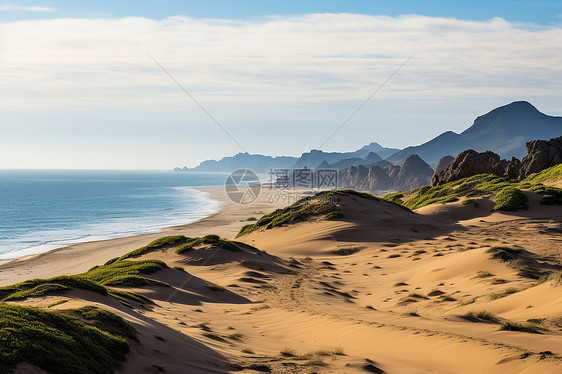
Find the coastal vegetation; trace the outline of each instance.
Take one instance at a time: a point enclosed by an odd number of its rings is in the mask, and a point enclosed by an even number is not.
[[[545,205],[562,204],[562,189],[554,187],[546,186],[542,183],[562,177],[562,163],[532,175],[522,181],[511,181],[505,178],[489,174],[480,174],[446,183],[438,186],[425,186],[407,191],[388,194],[382,198],[400,204],[410,209],[417,209],[431,204],[452,202],[457,201],[461,198],[465,198],[462,203],[466,205],[474,202],[475,198],[496,193],[496,203],[493,209],[501,211],[510,211],[527,208],[527,198],[522,190],[530,190],[542,196],[540,203]]]
[[[220,238],[220,236],[214,234],[210,234],[203,237],[190,238],[183,235],[169,236],[162,237],[151,242],[147,245],[132,251],[114,260],[119,261],[140,256],[147,253],[158,249],[171,248],[175,248],[175,252],[179,255],[192,250],[195,246],[206,244],[226,249],[233,252],[239,251],[240,247],[235,242]]]
[[[63,367],[66,374],[110,374],[120,367],[130,349],[130,341],[136,340],[136,331],[126,320],[112,313],[93,306],[57,311],[45,311],[41,309],[0,303],[0,372],[5,373],[12,372],[16,365],[22,362],[27,362],[49,373],[58,373]]]
[[[514,211],[528,208],[528,199],[526,195],[519,189],[515,187],[510,186],[504,188],[497,193],[496,198],[495,205],[493,209],[495,211]]]
[[[186,242],[177,248],[176,248],[175,252],[178,254],[182,254],[188,252],[192,250],[196,247],[200,245],[210,245],[214,247],[223,248],[232,252],[237,252],[241,250],[238,244],[235,242],[221,238],[217,235],[211,234],[203,237],[187,238]]]
[[[145,260],[143,261],[120,261],[109,264],[94,267],[87,272],[75,275],[54,277],[47,279],[34,279],[8,286],[0,287],[0,301],[7,301],[20,300],[32,297],[38,297],[48,294],[58,294],[67,292],[74,288],[91,291],[106,296],[110,296],[130,307],[130,300],[143,304],[150,303],[149,299],[135,293],[110,288],[109,286],[125,286],[136,287],[146,285],[152,285],[170,287],[167,283],[148,278],[144,276],[168,267],[164,262],[156,260]]]
[[[145,246],[141,247],[122,256],[115,260],[121,260],[140,256],[144,254],[154,250],[173,246],[183,244],[189,239],[183,235],[176,235],[174,236],[168,236],[162,237],[152,241]]]

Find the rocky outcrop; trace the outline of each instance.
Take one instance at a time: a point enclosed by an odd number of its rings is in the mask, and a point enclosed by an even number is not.
[[[512,157],[512,159],[507,166],[505,170],[505,175],[508,179],[513,180],[518,179],[521,167],[521,162],[518,158]]]
[[[438,161],[434,174],[439,174],[447,169],[449,165],[453,162],[454,158],[453,156],[449,155],[443,157]]]
[[[542,140],[534,140],[526,143],[527,155],[521,161],[519,169],[518,178],[521,180],[534,173],[539,172],[545,169],[556,165],[562,163],[562,136],[548,140],[550,141]]]
[[[429,184],[433,171],[430,166],[417,155],[411,155],[402,166],[398,166],[390,164],[382,167],[374,163],[366,167],[362,165],[350,167],[339,171],[338,176],[338,183],[341,188],[350,188],[358,190],[370,191],[407,190]]]
[[[364,166],[360,165],[356,167],[353,166],[339,172],[339,183],[342,188],[352,188],[357,190],[374,191],[387,190],[391,188],[393,182],[385,170],[375,164],[371,164],[368,168]]]
[[[368,178],[369,182],[367,186],[366,184],[364,190],[374,191],[375,190],[387,190],[391,188],[392,184],[392,180],[384,169],[379,166],[375,165],[371,165],[369,168]]]
[[[354,188],[365,183],[364,181],[368,174],[368,168],[364,166],[360,165],[356,167],[352,166],[343,170],[339,171],[338,176],[338,186],[342,188]]]
[[[473,150],[464,151],[455,158],[446,169],[438,172],[440,165],[436,168],[436,172],[433,176],[431,182],[433,186],[483,173],[501,176],[514,180],[522,180],[532,174],[556,165],[562,163],[562,136],[548,140],[534,140],[526,143],[527,154],[521,161],[513,156],[510,162],[506,160],[500,160],[500,156],[490,151],[479,153]]]
[[[394,180],[393,189],[399,191],[408,190],[429,184],[430,181],[433,174],[433,169],[423,160],[417,155],[413,155],[408,157],[400,169],[399,173]]]
[[[479,174],[491,174],[499,176],[503,176],[505,173],[505,168],[500,160],[500,156],[490,151],[479,153],[473,150],[467,150],[460,153],[453,161],[446,170],[442,171],[438,174],[434,174],[431,180],[433,186],[468,177]]]
[[[395,180],[397,177],[400,171],[401,167],[396,165],[389,165],[389,166],[384,168],[387,172],[389,176],[392,180]]]

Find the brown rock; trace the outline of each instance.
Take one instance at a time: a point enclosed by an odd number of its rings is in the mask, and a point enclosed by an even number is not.
[[[521,167],[521,162],[518,158],[512,157],[512,159],[509,163],[506,168],[505,176],[510,179],[518,179]]]
[[[438,162],[431,180],[431,184],[434,185],[434,180],[435,182],[439,180],[441,174],[445,172],[450,164],[454,161],[453,157],[449,155],[442,157]]]
[[[540,140],[535,140],[526,143],[527,155],[522,159],[518,177],[521,180],[534,173],[539,172],[545,169],[556,165],[562,162],[562,136],[548,140],[550,141]]]
[[[435,186],[438,185],[479,174],[493,174],[499,176],[503,176],[505,173],[505,169],[500,160],[500,156],[490,151],[479,153],[473,150],[467,150],[459,154],[448,167],[447,169],[439,174],[432,177],[431,184]]]
[[[448,155],[443,157],[439,160],[435,169],[435,174],[440,174],[440,172],[445,171],[448,167],[454,160],[454,157],[450,156],[452,155]]]
[[[352,166],[339,172],[339,183],[342,188],[352,188],[358,190],[368,191],[387,190],[391,187],[392,181],[385,170],[375,164],[371,164],[368,168],[361,165],[356,167]]]

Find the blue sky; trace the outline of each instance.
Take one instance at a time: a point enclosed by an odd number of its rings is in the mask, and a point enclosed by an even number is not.
[[[562,1],[475,0],[471,1],[431,0],[426,1],[410,0],[379,1],[375,0],[336,1],[332,0],[316,1],[261,1],[257,0],[219,1],[145,1],[123,0],[118,1],[104,0],[68,1],[11,1],[2,3],[8,5],[26,7],[38,6],[47,8],[42,11],[20,11],[0,12],[0,21],[9,21],[19,19],[62,17],[112,17],[135,16],[154,18],[163,18],[175,15],[185,15],[195,17],[226,18],[245,19],[270,15],[290,15],[308,13],[354,13],[395,16],[406,14],[418,14],[437,17],[454,17],[462,19],[484,20],[499,16],[510,21],[544,24],[560,24],[562,12]],[[53,11],[47,11],[49,7]]]
[[[476,117],[515,100],[528,100],[547,115],[562,115],[562,1],[402,1],[308,2],[220,1],[208,2],[174,1],[145,2],[139,1],[0,1],[0,168],[169,169],[177,165],[195,166],[202,160],[232,155],[243,150],[253,153],[296,156],[319,146],[387,79],[393,77],[322,149],[326,151],[350,151],[374,141],[386,146],[402,148],[424,142],[445,131],[463,132]],[[239,143],[233,142],[148,55],[148,51]],[[392,75],[412,55],[407,65]]]

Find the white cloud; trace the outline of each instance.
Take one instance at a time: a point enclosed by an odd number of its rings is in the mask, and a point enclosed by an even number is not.
[[[316,14],[307,16],[276,18],[249,22],[173,17],[158,21],[142,18],[100,19],[65,19],[22,21],[5,25],[3,61],[10,80],[19,91],[26,86],[25,82],[33,81],[33,91],[25,93],[28,99],[41,91],[50,91],[49,100],[56,105],[56,100],[69,95],[76,100],[84,95],[94,99],[98,104],[111,103],[116,90],[129,92],[131,98],[158,90],[168,91],[164,97],[175,94],[173,85],[143,52],[148,51],[190,89],[213,101],[236,100],[245,101],[338,100],[342,98],[359,99],[381,82],[415,50],[416,55],[385,91],[385,95],[464,95],[495,91],[507,93],[514,88],[558,92],[562,63],[562,29],[553,27],[525,28],[498,18],[485,22],[415,16],[389,17],[346,14]],[[8,101],[17,106],[18,96],[5,86],[3,91]]]
[[[45,6],[23,6],[15,4],[9,3],[2,3],[4,4],[0,4],[0,11],[6,11],[29,12],[54,12],[56,8]]]
[[[70,111],[87,110],[107,115],[104,120],[109,121],[113,110],[127,110],[131,122],[145,120],[147,111],[159,112],[158,119],[191,127],[209,121],[144,52],[149,52],[220,121],[237,131],[270,123],[284,123],[287,131],[317,131],[327,124],[336,127],[414,51],[416,55],[348,125],[367,129],[374,123],[384,123],[389,129],[370,135],[369,142],[400,133],[401,143],[385,142],[389,145],[406,145],[427,140],[428,128],[435,133],[469,126],[468,120],[512,99],[525,99],[552,108],[562,101],[562,28],[510,23],[500,18],[480,22],[412,15],[395,17],[348,14],[313,14],[293,17],[275,17],[249,21],[202,19],[179,16],[158,20],[134,17],[107,19],[59,19],[20,21],[4,24],[3,50],[0,54],[0,110],[22,113],[18,127],[34,112],[47,111],[57,118]],[[284,153],[297,153],[307,148],[295,141],[295,149]],[[0,131],[3,125],[0,114]]]

